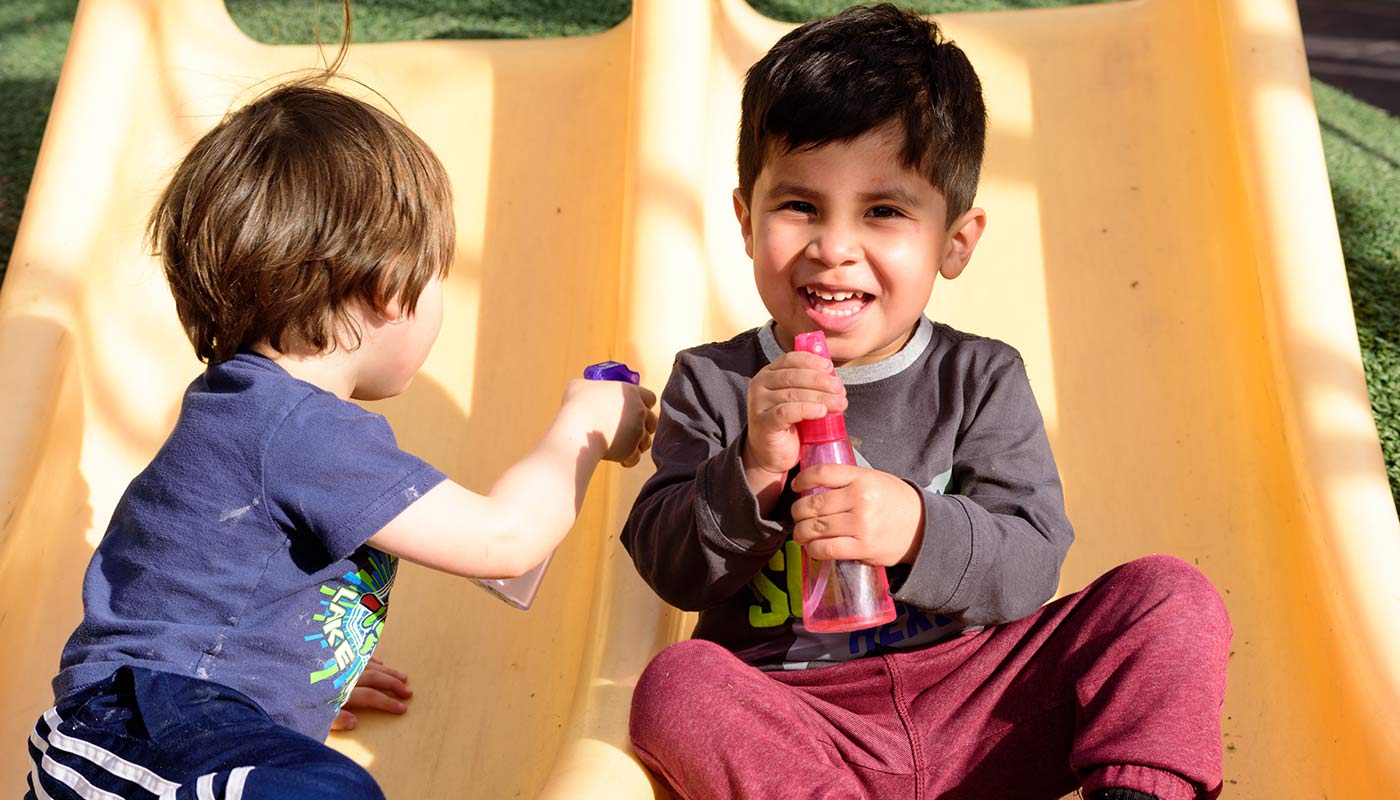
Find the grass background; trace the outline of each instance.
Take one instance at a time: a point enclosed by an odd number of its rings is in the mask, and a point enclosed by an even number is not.
[[[1400,119],[1315,80],[1313,88],[1371,400],[1387,465],[1392,492],[1400,510]],[[3,0],[0,4],[0,281],[4,274],[71,29],[78,0]],[[445,38],[518,38],[588,34],[607,29],[627,17],[632,0],[361,0],[354,4],[355,42]],[[313,41],[312,0],[226,0],[231,16],[248,35],[271,44]],[[928,13],[1070,5],[1074,0],[906,0],[906,4]],[[796,22],[839,11],[848,0],[751,0],[756,9],[774,18]],[[321,41],[338,41],[339,2],[316,0]]]

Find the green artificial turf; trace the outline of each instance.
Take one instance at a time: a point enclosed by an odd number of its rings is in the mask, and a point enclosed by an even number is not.
[[[353,3],[353,40],[362,42],[418,40],[440,38],[532,38],[596,33],[618,24],[630,13],[631,0],[367,0]],[[319,35],[322,43],[338,42],[343,11],[339,0],[315,0],[316,15],[312,16],[310,0],[225,0],[232,17],[247,35],[264,42],[278,44],[315,42],[314,18],[319,17]]]
[[[0,5],[0,280],[7,267],[30,178],[36,159],[72,25],[78,0],[4,0]]]
[[[1313,85],[1340,236],[1345,258],[1365,372],[1388,471],[1392,493],[1400,509],[1400,119],[1316,80]]]
[[[1086,5],[1116,1],[1112,0],[898,0],[900,5],[928,14],[974,11],[1057,7],[1072,5]],[[749,0],[753,7],[768,16],[788,22],[799,22],[836,13],[853,4],[850,0]]]
[[[1400,509],[1400,120],[1328,86],[1313,83],[1368,385],[1396,503]],[[77,0],[5,0],[0,3],[0,280],[4,273],[71,28]],[[631,0],[364,0],[355,4],[354,39],[361,42],[439,38],[518,38],[596,33],[617,24],[630,12]],[[331,0],[315,0],[319,25],[313,23],[311,0],[226,0],[235,22],[252,37],[270,43],[321,41],[333,45],[339,38],[340,4]],[[913,0],[907,4],[926,13],[1071,5],[1073,0]],[[751,0],[759,11],[780,20],[799,21],[834,12],[849,4],[844,0]]]

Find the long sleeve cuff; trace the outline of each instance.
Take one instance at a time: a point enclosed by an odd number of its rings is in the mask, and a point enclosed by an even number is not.
[[[757,498],[748,483],[742,460],[742,453],[748,431],[746,427],[736,439],[704,464],[697,476],[696,516],[702,537],[718,548],[751,557],[759,557],[765,561],[783,544],[788,532],[787,526],[761,517]]]
[[[936,612],[960,607],[960,601],[971,584],[974,554],[973,522],[965,503],[972,502],[956,495],[943,495],[919,489],[924,505],[924,526],[921,546],[907,577],[894,594],[895,600]]]

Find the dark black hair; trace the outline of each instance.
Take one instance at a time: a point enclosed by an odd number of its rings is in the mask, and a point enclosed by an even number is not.
[[[949,224],[973,205],[985,144],[986,114],[979,80],[964,52],[944,36],[936,23],[887,3],[851,8],[837,15],[803,24],[783,37],[748,71],[744,85],[738,149],[739,188],[746,201],[751,201],[753,186],[769,155],[853,139],[894,121],[903,130],[903,164],[923,174],[947,199]]]

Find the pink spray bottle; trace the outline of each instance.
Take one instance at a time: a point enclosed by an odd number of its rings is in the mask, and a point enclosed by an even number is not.
[[[889,593],[886,568],[855,561],[819,561],[808,558],[804,548],[803,559],[803,625],[807,630],[818,633],[840,633],[877,626],[894,620],[897,613]],[[816,420],[805,420],[798,423],[800,447],[799,462],[803,469],[819,464],[833,463],[856,465],[855,453],[846,433],[844,414],[836,412]],[[830,358],[824,332],[816,331],[795,335],[794,349]],[[827,491],[824,487],[803,492],[804,496]]]

